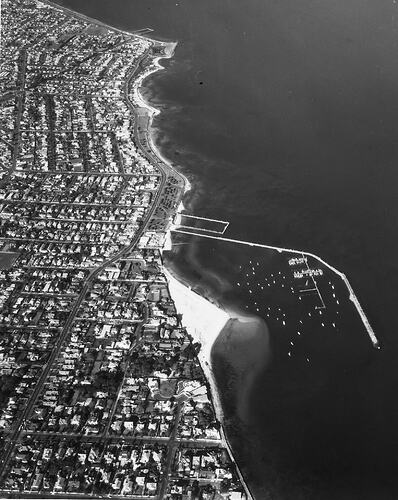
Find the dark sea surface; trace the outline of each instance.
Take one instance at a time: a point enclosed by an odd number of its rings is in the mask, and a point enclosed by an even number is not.
[[[184,203],[193,214],[230,221],[227,237],[312,251],[347,274],[383,346],[376,352],[359,324],[347,323],[339,338],[322,334],[319,325],[310,327],[303,361],[286,359],[287,346],[275,317],[266,318],[254,303],[278,308],[278,294],[236,293],[239,265],[248,267],[251,257],[259,263],[259,281],[279,266],[266,254],[252,256],[252,249],[179,236],[169,262],[194,284],[226,306],[261,315],[269,325],[261,330],[270,345],[263,368],[246,388],[246,410],[240,413],[236,396],[241,390],[223,340],[234,343],[233,335],[224,332],[214,350],[214,365],[228,419],[229,435],[257,499],[398,499],[398,321],[396,312],[398,296],[398,5],[392,0],[62,0],[61,4],[123,29],[154,28],[154,37],[179,41],[174,58],[163,65],[168,69],[149,78],[144,96],[163,111],[155,121],[157,142],[163,153],[189,177],[195,189]]]

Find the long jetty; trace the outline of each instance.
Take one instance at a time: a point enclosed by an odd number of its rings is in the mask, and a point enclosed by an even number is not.
[[[263,248],[276,251],[280,253],[302,254],[312,258],[320,262],[329,269],[339,276],[345,284],[349,292],[349,298],[353,303],[364,325],[372,343],[376,349],[380,349],[380,345],[375,333],[352,287],[346,275],[317,255],[310,252],[275,246],[250,242],[217,236],[208,235],[201,233],[186,231],[173,227],[172,226],[171,231],[204,238],[219,240],[232,243],[242,244],[247,246]]]

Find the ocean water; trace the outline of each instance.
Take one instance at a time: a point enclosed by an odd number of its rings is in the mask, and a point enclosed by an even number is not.
[[[320,255],[348,276],[382,344],[381,352],[373,349],[360,324],[348,321],[338,339],[311,327],[305,351],[311,361],[290,363],[286,357],[290,340],[280,335],[282,325],[264,311],[285,303],[285,295],[271,294],[236,292],[239,265],[246,266],[255,259],[246,248],[181,238],[168,260],[178,271],[221,304],[262,318],[256,334],[267,347],[264,365],[245,388],[245,412],[239,410],[241,383],[234,371],[233,353],[227,352],[225,338],[232,346],[238,333],[224,332],[214,350],[214,365],[230,370],[218,370],[218,381],[230,415],[229,429],[236,453],[242,460],[257,499],[392,499],[398,497],[395,475],[398,468],[398,373],[397,366],[398,343],[396,310],[398,277],[398,168],[398,5],[392,0],[202,0],[62,0],[61,4],[125,29],[154,28],[154,36],[179,41],[174,58],[164,63],[167,70],[150,77],[144,96],[163,111],[155,121],[157,143],[167,157],[191,179],[194,189],[185,202],[190,213],[230,221],[227,237],[307,250]],[[256,255],[263,278],[281,267],[264,254]]]

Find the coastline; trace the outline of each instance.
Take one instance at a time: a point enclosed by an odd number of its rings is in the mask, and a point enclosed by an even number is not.
[[[192,187],[187,177],[180,172],[177,168],[172,165],[168,159],[164,156],[156,145],[153,139],[153,119],[162,112],[150,104],[142,95],[141,90],[145,85],[144,82],[150,75],[165,69],[159,61],[162,59],[169,59],[173,57],[178,42],[164,41],[160,41],[149,37],[145,37],[131,33],[130,36],[138,36],[147,40],[156,45],[162,46],[164,50],[164,54],[152,58],[151,64],[132,82],[132,91],[134,100],[140,107],[144,109],[148,119],[147,129],[149,146],[157,158],[161,160],[165,165],[183,181],[184,187],[183,193],[180,198],[178,207],[175,212],[176,214],[184,209],[182,199],[185,194],[192,189]]]
[[[198,354],[198,359],[210,388],[210,396],[215,415],[220,424],[221,443],[227,450],[231,460],[235,465],[237,474],[244,489],[247,500],[255,500],[244,477],[239,465],[235,460],[233,451],[224,428],[224,416],[220,396],[211,364],[211,356],[212,348],[220,334],[232,318],[232,316],[205,298],[199,295],[176,278],[163,266],[163,272],[167,280],[170,295],[175,304],[177,309],[182,315],[182,323],[187,329],[188,333],[192,336],[194,341],[201,343],[201,348]],[[172,57],[178,42],[157,42],[172,48],[166,55],[154,58],[149,70],[145,71],[138,79],[134,80],[133,87],[136,99],[146,111],[149,119],[147,127],[149,144],[152,151],[174,172],[183,180],[184,188],[177,208],[174,213],[173,219],[184,210],[183,199],[186,193],[193,190],[189,180],[170,163],[161,153],[154,142],[152,124],[153,120],[161,111],[153,107],[145,100],[140,91],[146,79],[152,74],[165,68],[159,63],[160,59]],[[169,224],[166,232],[162,252],[172,247],[171,231],[173,224]],[[209,312],[210,323],[203,323],[203,319],[207,317]],[[205,336],[203,330],[207,330]]]
[[[211,350],[220,333],[231,318],[231,316],[205,298],[198,294],[171,274],[171,272],[163,265],[163,271],[167,279],[169,291],[178,311],[182,314],[182,322],[195,342],[200,342],[202,346],[198,356],[202,369],[210,386],[212,401],[217,419],[222,423],[223,419],[223,411],[213,371],[211,365]],[[140,91],[145,81],[152,74],[165,68],[159,63],[160,59],[172,57],[178,42],[157,42],[165,46],[168,50],[165,55],[154,58],[151,65],[133,82],[133,88],[134,98],[146,112],[149,119],[148,126],[148,137],[151,149],[170,169],[181,177],[184,183],[184,190],[173,218],[177,217],[184,209],[182,198],[192,189],[189,180],[170,163],[161,153],[153,141],[152,126],[153,120],[161,111],[152,106],[145,100]],[[172,224],[169,224],[161,252],[171,249],[172,243],[171,234]],[[204,324],[200,321],[208,315],[212,318],[211,324]],[[202,334],[204,329],[211,334],[209,335]]]
[[[187,328],[188,333],[192,336],[195,342],[200,342],[202,346],[198,356],[201,366],[210,386],[212,401],[217,419],[222,423],[223,419],[223,411],[213,371],[211,365],[211,350],[220,333],[232,317],[220,308],[195,292],[171,274],[171,272],[163,265],[163,271],[167,279],[171,297],[176,305],[177,311],[181,312],[183,325]],[[189,180],[170,163],[159,150],[153,140],[152,127],[153,120],[161,111],[152,106],[145,100],[140,91],[145,81],[152,74],[165,68],[158,62],[164,58],[172,58],[178,42],[159,42],[152,39],[156,43],[160,43],[168,49],[165,55],[153,58],[151,65],[132,83],[134,98],[146,112],[149,119],[148,126],[148,137],[151,149],[165,164],[184,181],[184,189],[173,218],[177,217],[184,209],[182,198],[192,189]],[[171,249],[172,243],[171,235],[172,225],[168,225],[164,242],[161,252]],[[208,313],[212,324],[201,323]],[[204,328],[210,335],[203,335]],[[222,429],[223,436],[226,433]]]

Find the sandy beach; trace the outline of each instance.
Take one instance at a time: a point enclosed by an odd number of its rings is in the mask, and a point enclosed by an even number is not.
[[[216,339],[231,317],[228,314],[178,281],[170,272],[165,269],[163,269],[168,281],[170,293],[175,303],[178,312],[182,314],[182,324],[186,327],[189,334],[193,337],[193,341],[201,343],[201,347],[198,357],[206,377],[210,385],[211,395],[217,418],[223,422],[223,413],[221,403],[214,376],[211,364],[211,352]]]

